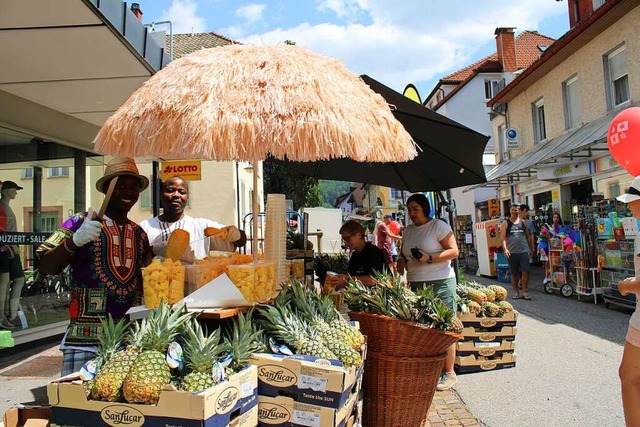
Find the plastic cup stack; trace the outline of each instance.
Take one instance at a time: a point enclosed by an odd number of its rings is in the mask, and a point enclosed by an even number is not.
[[[265,236],[265,259],[274,263],[276,269],[275,274],[277,287],[286,280],[285,275],[286,241],[286,204],[285,195],[281,194],[267,194]]]

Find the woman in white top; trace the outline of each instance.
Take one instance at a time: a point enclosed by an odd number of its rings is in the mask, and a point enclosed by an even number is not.
[[[236,247],[242,247],[246,242],[246,235],[235,226],[226,226],[205,218],[194,218],[184,213],[189,196],[189,189],[186,181],[180,177],[173,177],[168,179],[162,184],[160,198],[163,209],[163,214],[148,220],[144,220],[139,224],[147,234],[155,256],[164,256],[166,252],[166,245],[170,235],[175,229],[183,229],[189,233],[191,244],[181,259],[187,262],[191,262],[195,259],[201,259],[207,256],[210,250],[234,251]],[[223,228],[227,229],[226,237],[222,239],[215,237],[206,237],[204,233],[207,227]]]
[[[398,259],[398,271],[401,275],[406,269],[407,279],[412,289],[419,289],[425,286],[433,286],[434,290],[441,300],[456,313],[456,283],[455,272],[450,261],[457,258],[459,253],[455,237],[450,226],[443,221],[427,216],[431,210],[429,200],[422,194],[414,194],[407,199],[407,213],[413,224],[407,226],[404,231],[401,254]],[[455,350],[455,343],[448,349],[443,373],[438,384],[438,390],[447,390],[458,382],[454,372]]]

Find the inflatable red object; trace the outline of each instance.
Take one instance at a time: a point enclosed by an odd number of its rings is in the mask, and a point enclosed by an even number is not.
[[[617,115],[610,124],[607,139],[609,150],[612,156],[618,163],[622,167],[633,176],[640,176],[640,107],[631,107],[624,110]]]

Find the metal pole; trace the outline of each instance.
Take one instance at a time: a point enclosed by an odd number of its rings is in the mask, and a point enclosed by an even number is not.
[[[160,205],[160,194],[159,161],[152,161],[152,186],[151,190],[152,194],[152,204],[153,216],[155,217],[159,215]]]

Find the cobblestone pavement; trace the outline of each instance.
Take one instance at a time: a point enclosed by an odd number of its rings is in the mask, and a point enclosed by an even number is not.
[[[484,425],[478,420],[477,420],[462,401],[456,391],[454,389],[445,391],[437,391],[433,399],[428,415],[428,421],[423,427],[446,427],[451,426],[480,427]]]

